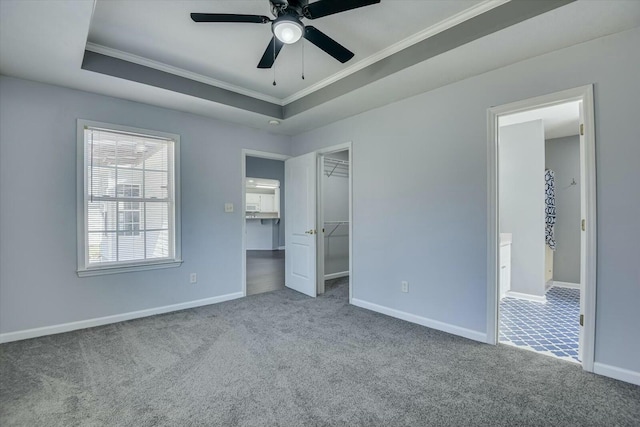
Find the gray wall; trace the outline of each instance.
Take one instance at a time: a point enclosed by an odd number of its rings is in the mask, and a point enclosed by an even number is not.
[[[285,214],[284,208],[285,192],[284,169],[284,161],[253,157],[246,157],[246,176],[250,177],[268,179],[275,179],[280,181],[280,219],[279,224],[275,224],[274,221],[270,221],[270,224],[263,224],[258,220],[252,220],[257,222],[254,226],[258,224],[265,227],[269,226],[273,226],[273,248],[285,247],[285,220],[284,222]]]
[[[556,246],[554,253],[554,263],[553,280],[572,283],[580,283],[580,222],[581,218],[580,195],[580,145],[579,136],[574,136],[546,140],[545,147],[546,167],[554,171],[555,175],[556,223],[554,231]],[[578,185],[570,185],[573,179]]]
[[[112,315],[241,292],[241,237],[244,214],[241,202],[241,149],[245,148],[289,154],[291,139],[199,116],[109,97],[2,76],[0,82],[0,331],[4,333]],[[184,264],[179,268],[81,278],[76,275],[76,118],[112,123],[181,134],[182,250]],[[224,214],[224,202],[233,202],[236,208],[234,213]],[[198,284],[189,285],[189,272],[198,273]]]
[[[640,68],[640,29],[636,28],[523,61],[364,113],[294,137],[293,151],[295,155],[347,141],[353,141],[353,294],[354,298],[486,334],[487,263],[487,108],[591,83],[595,83],[595,98],[598,211],[596,362],[640,373],[640,335],[637,330],[637,306],[640,299],[640,241],[640,199],[637,195],[637,184],[640,180],[640,146],[637,142],[637,101],[640,97],[637,72]],[[410,293],[400,293],[400,280],[410,281]]]
[[[544,127],[542,119],[499,127],[499,181],[500,233],[512,233],[511,258],[511,291],[538,297],[545,296],[545,202],[544,194],[545,186],[544,176],[545,160]]]

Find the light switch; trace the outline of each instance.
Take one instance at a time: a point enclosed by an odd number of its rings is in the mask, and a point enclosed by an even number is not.
[[[230,213],[234,212],[234,207],[232,203],[225,203],[224,208],[225,213]]]

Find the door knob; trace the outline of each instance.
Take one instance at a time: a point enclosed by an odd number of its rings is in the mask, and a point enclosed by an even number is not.
[[[309,230],[304,232],[307,234],[308,234],[312,235],[315,234],[316,231],[313,229]]]

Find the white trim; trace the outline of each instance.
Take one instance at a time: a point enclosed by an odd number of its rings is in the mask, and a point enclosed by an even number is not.
[[[283,106],[295,101],[327,86],[369,66],[404,49],[477,16],[501,5],[506,3],[511,0],[486,0],[473,6],[443,20],[404,39],[332,75],[281,100]]]
[[[538,303],[543,303],[543,304],[547,302],[546,295],[540,296],[533,295],[517,292],[512,291],[508,291],[505,293],[505,297],[509,297],[514,298],[526,300]]]
[[[171,133],[116,124],[95,121],[77,118],[77,124],[76,135],[77,139],[76,152],[77,181],[76,185],[77,275],[81,277],[95,276],[105,274],[121,273],[174,267],[178,267],[182,264],[181,245],[181,188],[180,165],[180,135]],[[173,143],[173,152],[168,167],[172,169],[173,192],[172,209],[170,216],[173,223],[169,230],[169,239],[173,254],[172,258],[140,260],[129,262],[116,262],[105,265],[90,266],[87,255],[88,226],[86,208],[86,178],[87,168],[85,150],[84,130],[89,127],[137,134],[163,138]]]
[[[593,372],[597,374],[623,381],[636,385],[640,385],[640,372],[638,372],[605,364],[599,362],[595,362]]]
[[[292,157],[288,155],[267,152],[250,149],[242,149],[240,158],[241,160],[241,207],[239,210],[242,216],[241,237],[241,266],[242,296],[247,296],[246,269],[246,220],[245,216],[246,198],[246,157],[254,157],[284,161]],[[285,250],[286,246],[284,247],[279,247],[278,250]]]
[[[111,274],[115,274],[129,272],[143,271],[169,268],[180,267],[183,262],[182,260],[170,260],[171,261],[141,263],[130,265],[117,265],[109,267],[90,268],[83,270],[78,270],[76,274],[80,277],[87,277]]]
[[[285,250],[285,246],[280,246],[276,249],[279,250]]]
[[[552,281],[551,284],[552,287],[570,288],[573,289],[580,289],[580,284],[578,283],[574,283],[558,281]]]
[[[487,286],[487,343],[498,344],[498,297],[499,239],[498,214],[499,210],[498,189],[498,116],[576,101],[583,101],[585,135],[584,140],[584,157],[580,168],[585,170],[586,177],[583,181],[585,192],[586,214],[587,226],[583,236],[586,242],[586,253],[581,255],[585,265],[584,290],[583,295],[585,303],[584,322],[584,339],[582,349],[583,358],[582,363],[583,369],[590,372],[594,370],[596,298],[596,236],[596,185],[595,128],[593,90],[593,84],[583,86],[490,108],[487,112],[487,131],[488,155],[487,160],[488,170],[487,175],[488,193]]]
[[[344,271],[342,272],[333,273],[329,274],[325,274],[324,277],[325,280],[329,280],[338,278],[347,277],[349,276],[349,271]]]
[[[237,292],[219,296],[170,305],[114,315],[61,324],[0,334],[0,343],[4,343],[50,335],[99,326],[166,313],[218,303],[243,297],[241,292]]]
[[[85,49],[89,51],[104,55],[151,68],[196,81],[227,90],[243,95],[275,104],[281,106],[285,105],[281,99],[255,91],[238,86],[178,67],[173,66],[123,51],[90,42],[87,42]]]
[[[348,275],[350,276],[349,281],[349,303],[353,304],[354,269],[353,268],[353,185],[353,145],[351,140],[346,142],[327,147],[321,148],[315,152],[320,155],[343,151],[348,151],[348,159],[349,163],[348,174],[348,181],[349,215],[348,219],[349,223],[349,268]],[[319,169],[317,173],[323,173]],[[317,218],[322,216],[315,215]],[[322,239],[322,245],[324,242]]]
[[[390,308],[358,299],[354,298],[351,303],[356,306],[383,314],[396,318],[445,332],[473,340],[482,342],[486,342],[487,338],[485,333],[468,329],[427,318],[415,315],[402,311]]]

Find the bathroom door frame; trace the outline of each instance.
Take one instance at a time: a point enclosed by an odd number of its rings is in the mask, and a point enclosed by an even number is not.
[[[498,344],[499,324],[499,229],[498,146],[499,126],[498,121],[500,116],[576,101],[582,101],[582,116],[581,155],[580,162],[585,209],[582,213],[585,227],[581,233],[581,287],[584,291],[581,296],[584,300],[584,309],[581,313],[584,317],[582,348],[582,368],[590,373],[594,371],[596,301],[596,165],[593,85],[583,86],[490,108],[487,113],[488,127],[488,155],[487,159],[488,173],[488,232],[487,247],[488,255],[487,266],[487,343],[494,345]]]

